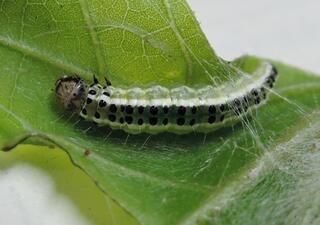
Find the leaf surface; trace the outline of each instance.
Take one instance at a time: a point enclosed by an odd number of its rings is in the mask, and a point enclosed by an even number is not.
[[[111,197],[143,224],[163,225],[207,223],[217,222],[228,224],[228,217],[238,211],[238,217],[258,215],[253,207],[244,208],[253,202],[255,190],[261,194],[263,199],[271,201],[261,190],[280,193],[274,188],[282,179],[268,180],[268,176],[282,171],[277,166],[286,162],[281,155],[281,146],[285,146],[298,135],[304,136],[310,132],[308,128],[312,123],[315,135],[320,127],[315,123],[319,109],[320,79],[312,74],[276,62],[280,76],[274,93],[266,104],[251,116],[233,127],[227,127],[205,136],[201,134],[178,135],[164,134],[153,136],[145,135],[129,136],[125,133],[112,131],[107,128],[97,128],[87,122],[79,122],[77,118],[57,109],[52,89],[57,78],[64,74],[77,73],[89,81],[95,73],[101,78],[107,76],[117,86],[161,84],[167,86],[208,84],[213,76],[220,74],[232,74],[234,70],[216,56],[201,31],[187,4],[183,1],[164,0],[160,1],[78,1],[62,2],[54,1],[3,1],[0,10],[0,59],[0,88],[0,144],[6,150],[24,141],[39,144],[54,144],[63,149],[69,154],[74,164],[80,167],[94,180],[104,193]],[[244,57],[236,61],[244,71],[250,72],[261,59],[250,57]],[[256,186],[264,180],[272,182],[266,186]],[[310,146],[310,140],[306,138],[299,142]],[[297,188],[292,180],[287,180],[292,189]],[[261,170],[270,172],[260,173],[261,163],[266,166]],[[297,162],[302,169],[305,161]],[[288,146],[285,152],[291,153]]]

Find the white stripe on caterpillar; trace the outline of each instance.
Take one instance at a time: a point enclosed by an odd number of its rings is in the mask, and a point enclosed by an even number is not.
[[[230,82],[223,86],[218,87],[206,86],[199,88],[192,88],[185,86],[169,89],[162,86],[153,86],[146,89],[142,89],[137,87],[125,89],[113,87],[109,81],[107,81],[107,86],[102,87],[94,77],[94,83],[89,88],[85,81],[76,76],[64,76],[56,82],[56,96],[59,104],[73,111],[79,112],[81,117],[88,121],[92,121],[98,124],[110,126],[113,129],[121,129],[129,133],[136,134],[144,132],[154,134],[162,132],[171,132],[179,134],[183,134],[191,132],[201,132],[205,133],[213,131],[221,127],[235,122],[248,113],[252,108],[256,108],[262,104],[266,99],[269,91],[273,86],[277,76],[277,68],[266,62],[261,64],[257,70],[251,75],[245,76],[241,73],[241,79],[238,80],[236,84]]]

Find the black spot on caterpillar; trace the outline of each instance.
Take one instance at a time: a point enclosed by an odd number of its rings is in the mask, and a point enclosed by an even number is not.
[[[136,87],[125,89],[113,87],[109,81],[106,81],[106,86],[102,87],[94,77],[94,84],[89,86],[85,81],[76,76],[64,76],[56,81],[56,94],[57,102],[65,108],[79,113],[83,119],[102,125],[110,126],[113,129],[121,129],[129,133],[136,134],[144,132],[154,134],[162,132],[170,132],[181,134],[192,132],[201,132],[205,133],[213,131],[222,126],[231,122],[237,121],[243,116],[247,114],[250,109],[256,108],[266,101],[267,95],[271,88],[273,87],[277,77],[277,71],[275,67],[268,63],[262,63],[258,69],[249,77],[245,77],[238,83],[239,87],[235,89],[234,85],[226,85],[222,88],[217,88],[209,85],[196,89],[185,86],[169,89],[162,86],[153,86],[147,89],[143,89]]]

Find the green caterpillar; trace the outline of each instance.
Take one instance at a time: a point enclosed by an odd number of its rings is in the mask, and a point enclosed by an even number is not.
[[[143,89],[136,87],[125,89],[114,87],[110,83],[106,78],[106,86],[102,87],[94,77],[94,83],[89,87],[85,81],[76,76],[64,76],[56,81],[56,96],[58,103],[68,109],[79,113],[81,117],[88,121],[92,121],[98,124],[110,126],[113,129],[121,129],[132,134],[146,133],[155,134],[162,132],[170,132],[179,134],[183,134],[191,132],[201,132],[205,133],[210,132],[228,124],[237,121],[248,113],[252,108],[256,108],[266,101],[267,95],[273,87],[277,77],[277,71],[275,67],[269,63],[263,62],[251,76],[244,76],[235,84],[228,83],[222,87],[205,86],[200,88],[194,89],[186,86],[182,86],[171,89],[160,86],[153,86],[147,89]]]

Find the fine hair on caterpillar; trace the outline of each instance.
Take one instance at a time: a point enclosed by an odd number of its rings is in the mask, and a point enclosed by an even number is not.
[[[207,133],[215,130],[223,126],[236,123],[253,109],[258,107],[266,102],[268,94],[273,87],[278,74],[276,68],[268,62],[264,62],[249,76],[244,76],[237,82],[236,86],[230,82],[220,87],[214,87],[209,85],[197,88],[193,88],[186,86],[181,86],[169,89],[165,87],[158,85],[143,89],[138,87],[122,88],[114,87],[107,79],[103,87],[94,76],[94,83],[89,85],[83,80],[77,76],[64,76],[56,81],[56,86],[55,91],[58,104],[71,111],[76,112],[85,120],[94,122],[100,125],[105,125],[115,129],[121,129],[128,133],[133,134],[145,133],[156,134],[162,132],[170,132],[178,134],[183,134],[193,132],[198,132]]]

